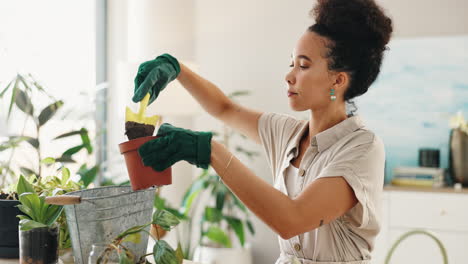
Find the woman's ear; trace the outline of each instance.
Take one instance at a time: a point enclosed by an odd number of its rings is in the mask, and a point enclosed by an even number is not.
[[[349,82],[349,74],[346,72],[337,72],[335,76],[335,81],[333,85],[334,89],[338,91],[342,94],[344,94],[344,92],[348,86]]]

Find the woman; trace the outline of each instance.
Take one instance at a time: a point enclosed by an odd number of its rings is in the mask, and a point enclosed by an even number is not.
[[[208,113],[239,131],[264,147],[274,178],[274,186],[269,185],[246,167],[222,145],[214,140],[210,132],[197,132],[163,124],[158,131],[159,138],[145,144],[138,150],[145,164],[160,171],[183,159],[199,167],[206,168],[211,165],[230,189],[235,193],[244,204],[279,235],[280,255],[276,263],[294,263],[295,257],[302,263],[370,263],[374,240],[380,228],[379,197],[382,191],[384,168],[384,147],[382,141],[372,132],[367,129],[358,115],[347,114],[345,103],[366,92],[379,73],[383,55],[392,32],[392,22],[376,4],[373,0],[320,0],[311,12],[316,21],[302,36],[298,41],[292,55],[291,71],[285,76],[290,107],[296,111],[310,111],[310,120],[302,121],[287,115],[272,113],[263,113],[238,105],[227,98],[219,88],[191,71],[172,56],[165,54],[142,64],[135,79],[135,93],[133,100],[138,102],[150,91],[152,103],[168,83],[176,78],[204,108]]]

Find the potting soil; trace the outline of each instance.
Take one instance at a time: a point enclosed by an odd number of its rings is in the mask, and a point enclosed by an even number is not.
[[[153,135],[156,126],[152,125],[144,124],[131,121],[127,121],[126,123],[125,121],[125,133],[127,136],[129,140],[130,140],[142,137],[151,136]]]

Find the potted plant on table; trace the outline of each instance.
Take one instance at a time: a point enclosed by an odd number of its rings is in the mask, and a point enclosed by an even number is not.
[[[63,211],[63,206],[49,205],[45,203],[45,194],[39,195],[34,189],[32,185],[21,175],[17,185],[17,192],[19,196],[20,205],[17,206],[23,214],[17,215],[20,220],[19,224],[20,234],[19,232],[20,244],[20,263],[42,263],[47,264],[52,263],[56,263],[58,259],[58,253],[59,231],[58,226],[54,224]]]
[[[145,116],[145,111],[150,99],[150,94],[148,93],[142,100],[139,105],[139,110],[137,113],[133,113],[130,108],[126,107],[126,112],[125,133],[129,140],[120,144],[119,145],[120,152],[124,157],[131,185],[133,190],[138,190],[148,188],[155,185],[157,186],[168,185],[172,184],[172,171],[170,167],[160,172],[153,170],[150,166],[145,166],[138,152],[138,148],[150,140],[157,138],[157,136],[153,136],[154,131],[160,122],[160,117],[156,115],[148,117]]]
[[[15,216],[20,213],[15,206],[19,204],[18,196],[15,192],[17,179],[20,173],[31,179],[36,190],[40,195],[44,189],[51,191],[60,187],[62,193],[75,190],[77,186],[72,184],[70,179],[67,184],[56,179],[49,182],[42,180],[46,167],[50,166],[50,161],[43,162],[41,150],[49,144],[40,140],[41,132],[46,124],[51,120],[64,105],[63,101],[57,100],[51,95],[30,75],[26,76],[18,74],[4,89],[0,90],[0,98],[4,98],[8,94],[12,94],[8,99],[8,108],[7,119],[15,112],[12,110],[18,110],[25,119],[18,134],[10,136],[0,142],[0,154],[9,157],[0,162],[0,190],[4,190],[0,194],[0,237],[4,238],[0,243],[0,257],[17,258],[19,253],[18,228],[18,220]],[[78,137],[82,140],[78,145],[70,147],[57,157],[54,161],[62,163],[78,163],[73,156],[82,150],[87,150],[88,156],[93,154],[93,149],[87,128],[83,128],[57,136],[53,140],[59,140],[70,137]],[[85,187],[94,179],[100,167],[82,163],[77,172],[80,176],[81,188]],[[27,165],[15,164],[14,154],[18,149],[25,150],[33,149],[37,158]],[[67,251],[71,246],[64,217],[60,217],[60,249]],[[51,100],[39,113],[35,108],[39,104],[31,99],[44,98]],[[27,134],[24,128],[28,126],[35,127],[35,135]],[[13,186],[7,189],[8,185]]]

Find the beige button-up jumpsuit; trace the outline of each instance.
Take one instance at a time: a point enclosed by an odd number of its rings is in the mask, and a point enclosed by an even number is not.
[[[383,187],[385,155],[384,146],[380,138],[366,128],[359,116],[352,116],[313,137],[301,161],[299,169],[295,167],[289,162],[299,154],[299,144],[302,137],[308,130],[308,120],[299,120],[289,115],[274,113],[263,113],[259,120],[258,131],[273,175],[274,187],[281,191],[293,199],[297,196],[315,179],[323,177],[343,177],[355,192],[358,204],[342,216],[325,225],[287,240],[279,239],[280,255],[275,264],[293,264],[297,263],[310,264],[316,263],[325,264],[366,264],[370,263],[374,240],[380,229],[380,197]]]

